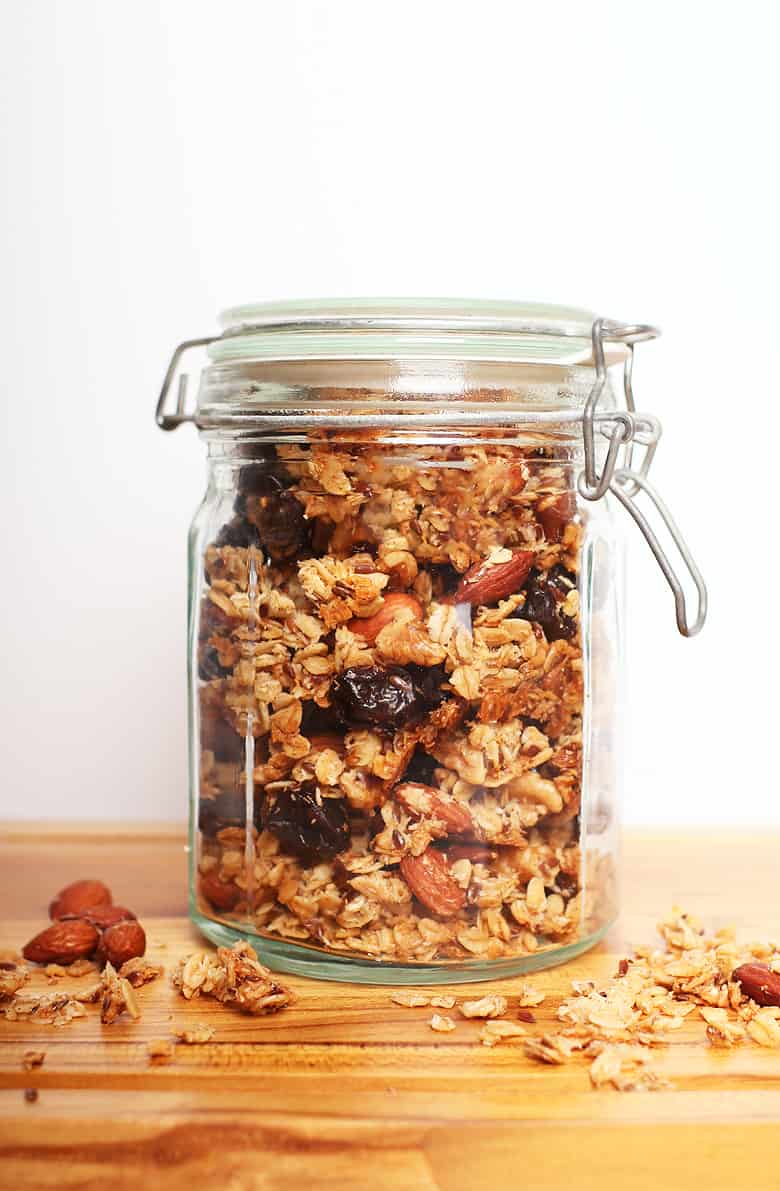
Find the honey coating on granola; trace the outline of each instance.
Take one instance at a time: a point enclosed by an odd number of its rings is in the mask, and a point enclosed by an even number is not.
[[[415,447],[366,441],[263,448],[268,457],[239,468],[234,515],[206,547],[198,629],[200,776],[199,898],[203,912],[258,932],[345,953],[406,962],[518,956],[577,937],[581,920],[579,822],[582,752],[583,677],[578,584],[582,530],[573,494],[574,467],[542,450],[503,443]]]

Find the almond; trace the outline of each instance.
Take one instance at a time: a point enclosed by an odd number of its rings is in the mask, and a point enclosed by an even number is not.
[[[63,915],[60,920],[68,920],[76,918],[84,919],[100,930],[104,930],[120,922],[137,919],[135,913],[124,907],[115,905],[100,906],[85,910],[80,913]]]
[[[746,963],[733,970],[731,977],[731,981],[740,983],[743,994],[762,1006],[780,1006],[780,973],[775,973],[766,965],[758,963]]]
[[[446,825],[448,834],[459,835],[473,831],[473,821],[469,808],[458,800],[430,786],[418,783],[407,782],[399,785],[394,792],[395,797],[402,807],[412,815],[440,820]]]
[[[391,593],[386,596],[380,609],[372,616],[364,618],[356,617],[348,622],[347,628],[364,639],[368,643],[373,643],[381,630],[402,612],[407,610],[412,612],[414,620],[422,620],[423,610],[420,601],[415,597],[405,593]]]
[[[241,898],[241,891],[233,882],[224,882],[215,874],[208,873],[201,876],[199,884],[200,892],[211,904],[214,908],[222,910],[232,910]]]
[[[536,505],[536,515],[544,530],[547,541],[553,543],[559,542],[566,526],[572,519],[576,510],[576,502],[573,492],[566,491],[562,493],[542,497]]]
[[[448,602],[476,604],[493,604],[506,597],[519,591],[531,571],[535,556],[533,551],[513,550],[509,560],[491,563],[490,558],[471,567],[462,577],[454,594]]]
[[[77,914],[83,910],[111,904],[112,900],[112,893],[105,884],[97,880],[79,880],[62,889],[49,906],[49,915],[51,919],[57,919],[66,914]]]
[[[459,844],[447,847],[447,860],[451,864],[463,859],[467,859],[473,863],[488,863],[495,858],[496,851],[482,844]]]
[[[405,856],[400,863],[401,874],[418,900],[436,915],[451,916],[465,906],[465,893],[457,884],[450,874],[446,858],[436,849],[429,847],[421,856]]]
[[[141,924],[135,920],[125,920],[107,928],[103,933],[100,945],[100,954],[118,970],[129,959],[143,956],[146,948],[146,936]]]
[[[77,959],[89,957],[95,950],[99,941],[99,931],[90,923],[82,919],[58,920],[34,937],[23,949],[24,959],[39,963],[59,963],[66,964]]]

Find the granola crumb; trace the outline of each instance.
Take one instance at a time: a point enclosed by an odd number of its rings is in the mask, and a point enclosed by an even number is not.
[[[431,996],[430,1005],[437,1008],[451,1009],[455,1007],[456,1003],[456,996],[445,994]]]
[[[27,1103],[35,1103],[38,1099],[39,1093],[37,1088],[27,1088],[24,1092],[24,1098]]]
[[[545,994],[528,982],[522,982],[518,987],[518,1005],[523,1008],[533,1008],[537,1007],[543,1003],[545,999]]]
[[[184,1029],[177,1031],[177,1036],[180,1041],[186,1044],[194,1045],[207,1043],[213,1038],[215,1031],[212,1027],[205,1025],[199,1025],[189,1029]]]
[[[29,970],[23,962],[13,957],[0,961],[0,1002],[13,998],[20,989],[29,981],[30,975]],[[4,951],[5,955],[12,956],[14,953]]]
[[[413,992],[400,991],[393,994],[390,999],[392,1003],[406,1007],[422,1007],[427,1006],[432,1003],[432,999],[424,994]]]
[[[487,1020],[482,1027],[479,1037],[483,1046],[493,1047],[506,1038],[526,1036],[526,1029],[521,1024],[502,1020]]]
[[[219,947],[216,952],[195,952],[181,961],[173,975],[173,984],[187,1000],[204,994],[224,1004],[232,1004],[242,1012],[253,1015],[264,1015],[278,1012],[294,1002],[294,996],[289,988],[273,980],[271,972],[260,963],[252,947],[247,942],[239,941],[231,948]]]
[[[138,988],[154,980],[162,975],[164,969],[160,966],[151,964],[143,957],[134,957],[124,962],[120,968],[118,974],[121,978],[126,979],[133,988]]]
[[[46,1052],[42,1051],[26,1051],[22,1058],[22,1065],[25,1070],[30,1070],[42,1066],[45,1060]]]
[[[165,1039],[151,1040],[147,1045],[147,1053],[150,1064],[155,1065],[165,1065],[173,1061],[175,1051],[174,1044],[170,1041]]]
[[[102,974],[102,982],[101,1023],[106,1024],[112,1024],[122,1013],[127,1012],[134,1021],[142,1016],[130,981],[120,977],[111,964],[107,962]]]
[[[467,1018],[495,1018],[503,1016],[506,1012],[508,1007],[507,999],[503,996],[495,994],[489,994],[478,1000],[463,1002],[459,1008],[462,1015]]]
[[[50,983],[55,983],[64,977],[79,978],[88,974],[95,974],[98,970],[97,966],[88,959],[78,959],[67,965],[52,963],[45,965],[44,973]]]
[[[534,1024],[537,1020],[535,1015],[530,1009],[520,1008],[517,1015],[519,1021],[529,1024]]]
[[[450,1032],[454,1031],[456,1027],[455,1023],[450,1017],[437,1014],[433,1014],[430,1020],[430,1028],[437,1032]]]

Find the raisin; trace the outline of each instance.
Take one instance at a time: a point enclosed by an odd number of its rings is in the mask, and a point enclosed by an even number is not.
[[[434,785],[434,772],[438,764],[435,758],[418,748],[412,756],[404,774],[404,781],[416,782],[425,785]]]
[[[260,537],[257,527],[241,516],[236,516],[222,527],[215,541],[217,547],[227,546],[245,549],[251,547],[257,547],[261,544]]]
[[[442,690],[442,686],[447,682],[447,675],[443,664],[427,667],[411,663],[406,668],[411,676],[421,701],[427,710],[432,710],[441,705],[448,697],[448,692]]]
[[[349,847],[350,833],[348,816],[343,799],[322,798],[316,783],[310,780],[295,787],[279,790],[273,803],[264,815],[263,826],[273,834],[287,851],[308,863],[331,859]]]
[[[291,491],[282,490],[261,496],[248,496],[246,504],[246,514],[259,536],[259,542],[274,561],[281,561],[295,557],[309,547],[311,527],[305,515],[303,507]]]
[[[374,666],[351,667],[338,676],[332,684],[331,691],[334,706],[343,723],[349,726],[361,726],[365,725],[393,730],[403,727],[422,714],[424,710],[424,702],[411,674],[401,666]]]
[[[218,794],[215,798],[202,800],[199,807],[199,829],[206,837],[212,837],[225,828],[243,828],[245,824],[245,796],[243,792],[227,792]],[[255,795],[253,823],[259,831],[261,818],[259,798]]]
[[[208,681],[226,676],[231,673],[230,669],[220,665],[218,651],[212,646],[206,645],[200,647],[198,655],[198,676],[203,681]]]
[[[300,734],[309,739],[315,736],[336,734],[341,735],[341,726],[330,709],[322,708],[312,700],[306,700],[303,704],[303,709],[300,730]]]
[[[526,586],[526,597],[523,606],[514,613],[515,617],[539,624],[550,642],[562,639],[570,639],[576,635],[577,625],[574,619],[561,612],[558,606],[576,583],[575,577],[562,566],[556,565],[546,577],[535,570],[530,573]]]

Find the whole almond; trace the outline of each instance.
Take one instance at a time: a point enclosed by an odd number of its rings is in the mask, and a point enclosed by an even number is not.
[[[743,994],[762,1006],[780,1006],[780,973],[775,973],[766,965],[758,963],[746,963],[733,970],[731,977],[731,981],[740,983]]]
[[[25,959],[39,963],[59,963],[66,964],[77,959],[89,957],[97,947],[99,940],[99,933],[95,926],[82,919],[70,919],[55,922],[27,943],[22,952]]]
[[[208,873],[201,876],[199,884],[200,892],[211,904],[214,908],[222,910],[232,910],[241,898],[241,891],[234,883],[221,881],[215,874]]]
[[[111,904],[112,900],[112,893],[103,882],[96,880],[80,880],[64,888],[49,905],[49,915],[51,919],[57,919],[66,914],[78,913],[84,910]]]
[[[347,627],[354,633],[360,636],[368,643],[373,643],[381,630],[403,611],[411,611],[415,620],[422,620],[423,610],[420,601],[414,596],[404,593],[391,593],[385,596],[381,608],[372,616],[364,618],[356,617],[348,622]]]
[[[461,835],[473,832],[474,824],[471,813],[467,805],[450,795],[430,786],[413,782],[403,782],[394,789],[394,797],[406,811],[413,816],[436,819],[444,824],[448,835]]]
[[[75,914],[69,914],[61,916],[61,920],[67,920],[75,918],[85,919],[99,930],[104,930],[120,922],[136,919],[136,914],[125,907],[112,905],[94,907]]]
[[[108,927],[103,933],[100,945],[100,953],[117,969],[128,960],[132,958],[143,956],[146,948],[146,937],[142,925],[135,920],[127,920]]]
[[[462,577],[454,594],[448,601],[453,603],[492,604],[520,590],[532,568],[535,556],[533,551],[513,550],[510,558],[502,562],[492,563],[488,559],[471,567]]]
[[[430,847],[419,856],[406,855],[400,862],[400,870],[401,874],[417,899],[430,910],[438,915],[449,916],[462,909],[465,904],[465,893],[451,876],[446,858],[436,849]]]

